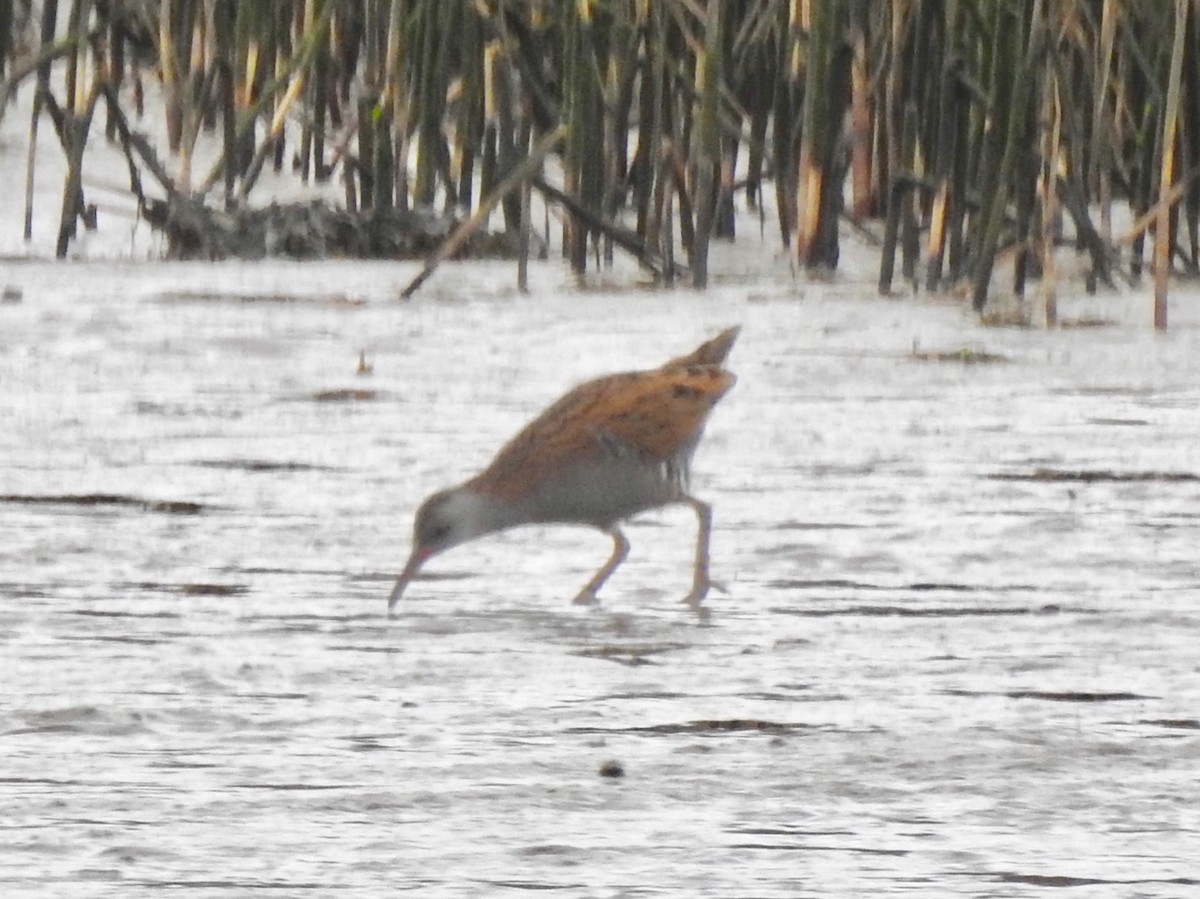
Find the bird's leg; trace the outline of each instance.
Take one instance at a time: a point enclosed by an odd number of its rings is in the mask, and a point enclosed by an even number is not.
[[[695,510],[698,520],[698,531],[693,573],[693,588],[683,601],[694,608],[698,608],[701,601],[705,598],[711,585],[709,574],[709,545],[712,517],[710,504],[689,496],[684,499]]]
[[[630,545],[627,539],[616,525],[603,530],[613,538],[614,545],[613,551],[609,559],[596,573],[573,600],[575,604],[591,604],[597,601],[596,593],[616,569],[624,560],[628,554]]]

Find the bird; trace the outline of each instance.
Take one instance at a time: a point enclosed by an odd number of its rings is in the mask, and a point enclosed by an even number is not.
[[[433,556],[484,535],[526,524],[570,524],[594,527],[612,538],[612,554],[572,600],[581,605],[596,603],[598,591],[627,557],[630,545],[619,524],[637,513],[675,503],[692,506],[698,521],[692,587],[683,600],[698,611],[709,589],[709,544],[712,521],[711,505],[690,494],[690,464],[712,410],[737,380],[723,365],[741,329],[734,325],[688,353],[653,369],[612,374],[580,384],[561,397],[504,445],[483,471],[457,486],[433,493],[420,506],[415,515],[411,553],[388,598],[389,615],[420,568]]]

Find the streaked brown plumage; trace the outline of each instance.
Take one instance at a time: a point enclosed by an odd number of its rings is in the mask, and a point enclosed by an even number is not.
[[[389,598],[389,611],[424,562],[437,553],[488,533],[528,523],[584,524],[603,530],[614,539],[613,554],[575,598],[576,603],[594,602],[598,590],[627,555],[630,545],[617,524],[638,512],[672,503],[687,503],[695,509],[699,522],[692,590],[684,600],[696,607],[709,590],[708,546],[711,523],[711,507],[687,493],[689,465],[710,411],[737,379],[722,366],[740,330],[734,326],[692,351],[652,370],[609,375],[581,384],[557,401],[507,443],[484,471],[457,487],[435,493],[417,510],[412,553]]]

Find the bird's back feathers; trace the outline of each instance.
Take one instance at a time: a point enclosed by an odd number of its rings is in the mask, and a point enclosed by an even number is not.
[[[469,483],[474,490],[499,498],[515,499],[534,491],[540,483],[568,468],[596,460],[620,446],[646,459],[647,463],[685,470],[711,409],[736,382],[735,375],[721,367],[740,329],[731,328],[684,356],[673,359],[658,369],[609,375],[579,385],[549,407],[502,448],[488,467]]]

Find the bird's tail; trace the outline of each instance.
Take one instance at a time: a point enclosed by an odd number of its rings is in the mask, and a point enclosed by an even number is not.
[[[731,350],[740,331],[740,326],[734,326],[723,331],[718,335],[702,344],[692,352],[683,356],[672,359],[662,366],[662,370],[667,371],[701,365],[719,366],[723,363]]]

